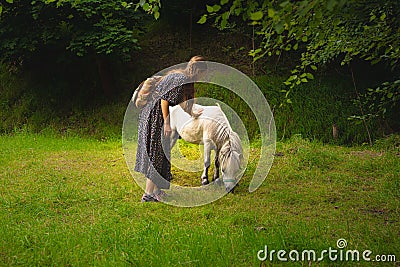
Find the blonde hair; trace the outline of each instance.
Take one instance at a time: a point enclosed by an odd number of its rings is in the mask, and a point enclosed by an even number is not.
[[[207,65],[205,61],[204,63],[204,58],[200,56],[195,56],[191,58],[187,65],[186,69],[184,70],[184,74],[185,74],[190,78],[192,79],[200,75],[198,74],[207,70]]]
[[[179,73],[183,74],[189,78],[189,80],[194,80],[197,76],[200,73],[207,70],[207,65],[202,56],[193,56],[187,64],[186,68],[182,69],[174,69],[166,73],[164,76],[165,77],[170,74],[175,73]]]
[[[148,78],[139,85],[137,89],[136,89],[133,97],[133,101],[135,102],[136,107],[140,108],[144,107],[147,103],[148,101],[148,97],[152,94],[155,87],[159,82],[161,80],[162,76],[153,76],[149,78]]]

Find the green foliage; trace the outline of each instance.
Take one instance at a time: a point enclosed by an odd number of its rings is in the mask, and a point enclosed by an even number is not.
[[[161,4],[160,0],[147,0],[149,1],[144,0],[140,0],[135,6],[136,6],[135,10],[137,10],[140,6],[142,9],[142,10],[149,14],[153,14],[154,18],[157,20],[160,16],[160,14],[159,9],[161,8]],[[133,3],[127,4],[127,2],[122,2],[123,6],[129,6]]]
[[[46,0],[36,0],[34,1],[16,1],[11,5],[7,5],[3,10],[0,21],[0,52],[3,56],[1,61],[14,62],[22,62],[30,58],[36,53],[40,53],[44,50],[56,47],[69,50],[79,56],[83,56],[92,53],[107,55],[112,54],[117,58],[129,61],[132,51],[139,48],[137,44],[144,18],[144,14],[137,12],[133,6],[122,1],[107,1],[87,0],[83,1],[69,0],[50,1]]]
[[[297,50],[300,46],[304,47],[301,62],[298,67],[304,71],[309,67],[315,69],[317,64],[323,64],[334,59],[340,55],[344,54],[343,65],[356,56],[363,58],[375,64],[380,61],[388,62],[391,66],[395,66],[398,61],[400,51],[398,25],[399,1],[347,1],[341,0],[321,1],[307,1],[309,0],[291,2],[286,0],[274,1],[234,0],[228,4],[225,0],[220,6],[216,5],[212,8],[207,8],[208,13],[200,19],[206,23],[205,17],[213,15],[221,24],[225,17],[223,12],[229,12],[230,16],[238,16],[257,28],[256,33],[264,38],[256,54],[260,57],[278,54],[284,51]]]
[[[361,116],[351,116],[351,119],[356,119],[360,120],[367,119],[372,119],[380,117],[385,118],[387,114],[392,112],[397,104],[400,102],[400,80],[397,80],[393,82],[385,82],[380,86],[376,88],[368,88],[367,92],[361,95],[359,99],[354,100],[355,105],[360,105],[364,107],[367,107],[368,113]]]
[[[261,76],[253,79],[265,96],[274,115],[277,136],[278,140],[291,138],[294,134],[313,140],[318,140],[327,143],[334,143],[350,145],[353,144],[361,144],[368,141],[368,136],[363,126],[359,123],[354,123],[347,118],[358,111],[356,106],[353,105],[353,100],[354,93],[348,93],[352,86],[351,81],[340,79],[336,76],[328,76],[320,77],[307,83],[300,84],[291,98],[294,104],[289,103],[281,104],[287,99],[282,92],[287,92],[283,82],[286,78],[282,77]],[[244,125],[251,140],[256,140],[259,135],[259,130],[254,116],[251,110],[243,100],[226,88],[222,88],[215,85],[199,85],[195,95],[217,99],[226,103],[239,115]],[[373,141],[383,136],[382,133],[386,133],[391,130],[387,129],[377,121],[373,120],[368,120],[367,125],[371,129]],[[337,127],[338,137],[333,137],[333,127]],[[400,114],[390,114],[391,118],[395,118]],[[394,122],[393,125],[399,125]]]
[[[27,74],[19,73],[14,73],[3,65],[0,65],[0,134],[8,134],[21,131],[32,133],[47,132],[56,133],[62,135],[69,135],[90,136],[99,139],[120,138],[122,123],[122,119],[126,108],[125,103],[122,104],[114,102],[106,104],[102,98],[93,96],[94,92],[88,89],[75,91],[66,89],[64,82],[57,79],[52,83],[43,85],[42,83],[36,84]]]
[[[394,80],[378,88],[387,96],[397,95],[392,89],[398,87],[394,81],[400,79],[398,65],[400,54],[400,20],[400,2],[393,0],[380,1],[376,0],[351,1],[339,0],[296,1],[278,0],[267,1],[247,0],[234,0],[232,1],[221,1],[220,6],[207,9],[208,13],[202,16],[199,23],[204,23],[211,18],[215,18],[215,22],[223,29],[228,24],[231,17],[238,17],[247,22],[254,28],[256,34],[263,39],[259,45],[249,52],[255,61],[265,56],[280,56],[283,52],[296,51],[301,52],[300,62],[292,71],[291,75],[284,83],[288,88],[284,92],[287,98],[294,87],[314,79],[314,73],[318,68],[338,59],[342,65],[350,64],[353,59],[360,58],[368,61],[372,64],[382,63],[391,68],[395,76]],[[382,107],[376,114],[384,114],[385,98],[375,107]],[[393,103],[392,108],[400,103],[397,97],[389,97]],[[372,102],[376,100],[372,96],[365,101]]]
[[[0,2],[0,18],[1,16],[1,15],[3,11],[3,6]],[[12,4],[13,2],[13,0],[7,0],[5,1],[9,4]]]
[[[90,136],[99,139],[110,138],[116,138],[120,136],[124,112],[128,101],[126,97],[130,92],[126,92],[121,100],[106,104],[98,99],[91,99],[90,103],[86,94],[92,95],[96,92],[87,91],[71,92],[53,89],[63,85],[57,82],[48,88],[39,86],[33,88],[26,76],[16,75],[10,75],[9,70],[2,68],[0,80],[0,122],[0,133],[11,133],[23,130],[34,133],[41,132],[52,132],[64,135]],[[339,77],[319,77],[309,83],[301,84],[291,98],[295,104],[280,105],[285,98],[281,91],[286,89],[283,85],[284,77],[268,76],[262,76],[254,79],[266,98],[273,112],[278,140],[287,139],[298,133],[304,138],[330,143],[347,144],[360,144],[368,140],[367,134],[361,124],[351,122],[347,118],[358,111],[351,101],[353,94],[348,94],[348,88],[353,86],[350,81],[339,81]],[[250,140],[257,140],[259,133],[259,129],[252,111],[244,101],[228,89],[208,84],[198,84],[196,95],[220,100],[229,105],[239,116],[243,122]],[[367,122],[374,140],[390,132],[381,124],[369,119]],[[338,136],[335,140],[332,135],[333,123],[338,127]],[[398,118],[399,114],[386,113],[388,118]],[[393,127],[399,127],[398,122],[394,121],[389,125]]]
[[[348,93],[351,83],[345,80],[339,80],[337,76],[324,76],[311,81],[307,83],[302,83],[295,88],[295,92],[290,98],[293,103],[289,103],[281,104],[287,99],[282,92],[287,93],[286,88],[278,82],[284,81],[284,77],[272,84],[269,78],[265,77],[256,78],[256,82],[263,91],[270,105],[275,108],[274,115],[278,138],[286,139],[294,135],[299,134],[303,137],[328,143],[349,144],[360,144],[367,141],[368,137],[362,125],[351,123],[347,118],[357,111],[356,107],[352,103],[353,94]],[[374,121],[370,121],[368,125],[373,129],[373,139],[381,137],[381,127]],[[335,139],[333,135],[333,127],[338,128],[338,135]]]

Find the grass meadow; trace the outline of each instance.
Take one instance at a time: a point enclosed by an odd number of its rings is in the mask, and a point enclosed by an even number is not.
[[[374,148],[358,147],[344,147],[308,141],[298,136],[277,144],[277,153],[269,175],[260,188],[255,193],[249,193],[247,188],[255,168],[259,149],[256,144],[252,146],[248,167],[236,191],[208,205],[192,208],[181,208],[159,203],[140,203],[142,191],[134,181],[125,163],[120,140],[107,140],[22,133],[0,137],[0,265],[5,266],[206,266],[271,266],[281,264],[289,266],[400,266],[400,161],[399,140],[396,136],[391,143],[378,143]],[[337,249],[337,241],[340,237],[346,239],[348,250],[372,250],[371,259],[378,255],[397,255],[397,262],[360,262],[332,261],[326,256],[321,262],[297,261],[281,262],[274,256],[273,260],[260,261],[257,257],[258,251],[264,249],[293,251],[314,250],[318,253],[329,248]],[[180,184],[180,172],[173,168],[176,183]],[[193,174],[191,178],[195,181],[199,180],[198,174]]]

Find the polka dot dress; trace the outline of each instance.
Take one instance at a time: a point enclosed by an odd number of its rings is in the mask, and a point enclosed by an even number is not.
[[[184,84],[188,78],[183,74],[179,73],[173,73],[167,75],[157,86],[152,96],[152,98],[142,110],[139,116],[138,133],[138,144],[136,156],[136,162],[134,170],[143,174],[150,179],[161,189],[168,189],[172,176],[170,171],[171,167],[169,159],[170,157],[170,151],[169,138],[165,138],[163,128],[164,121],[161,106],[161,99],[168,100],[170,107],[179,104],[184,101]]]

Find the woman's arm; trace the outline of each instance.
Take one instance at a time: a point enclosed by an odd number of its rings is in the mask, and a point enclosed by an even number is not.
[[[167,100],[161,99],[161,106],[164,122],[164,135],[166,136],[170,136],[171,132],[170,122],[169,113],[169,104]]]
[[[202,114],[203,110],[204,109],[193,109],[194,103],[194,99],[190,99],[184,102],[180,103],[181,108],[187,113],[191,116],[195,118],[199,117]]]

